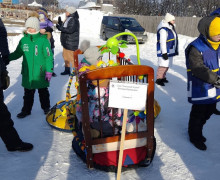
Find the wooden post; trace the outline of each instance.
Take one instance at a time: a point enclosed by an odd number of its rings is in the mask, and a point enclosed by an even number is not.
[[[126,126],[127,114],[128,110],[126,109],[124,109],[123,117],[122,130],[121,134],[120,147],[119,156],[118,163],[117,176],[117,180],[120,180],[121,174],[122,165],[123,155],[124,146],[125,134]]]

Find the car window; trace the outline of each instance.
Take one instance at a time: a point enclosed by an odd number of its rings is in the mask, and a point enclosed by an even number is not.
[[[107,24],[108,19],[106,18],[108,17],[103,17],[103,22],[101,23],[106,24]]]
[[[112,26],[113,24],[113,18],[109,18],[108,21],[108,25]]]
[[[139,27],[140,25],[135,19],[121,18],[120,17],[121,22],[124,27]]]
[[[117,18],[113,18],[113,26],[118,27],[120,23],[119,19]]]

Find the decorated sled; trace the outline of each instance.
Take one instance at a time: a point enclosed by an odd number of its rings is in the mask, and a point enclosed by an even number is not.
[[[46,118],[49,124],[57,129],[73,132],[74,138],[72,144],[73,149],[81,158],[87,164],[88,168],[96,168],[107,171],[112,171],[116,172],[118,167],[122,165],[122,170],[142,166],[147,166],[152,162],[156,147],[156,142],[154,136],[154,120],[160,112],[160,107],[158,103],[154,98],[154,72],[153,68],[144,65],[140,65],[139,48],[137,43],[137,55],[138,65],[132,64],[130,60],[125,58],[118,47],[118,42],[113,39],[113,41],[107,41],[107,46],[100,47],[100,50],[109,54],[109,60],[111,53],[116,54],[116,65],[97,69],[86,72],[80,76],[78,70],[71,74],[66,94],[66,100],[57,103],[48,114]],[[108,97],[111,82],[116,82],[123,83],[138,84],[147,86],[147,91],[140,95],[145,103],[143,111],[133,109],[125,109],[117,107],[108,107],[109,95]],[[95,100],[96,104],[95,108],[97,116],[93,117],[89,111],[91,104],[91,97],[89,97],[90,89],[91,84],[97,96]],[[76,76],[77,95],[72,100],[70,93],[70,88],[74,73]],[[75,67],[78,67],[78,55],[83,54],[81,50],[76,50],[74,54]],[[80,106],[82,117],[77,119],[78,106]],[[103,84],[105,84],[105,90],[103,96]],[[117,35],[112,38],[119,37]],[[105,111],[105,115],[101,114]],[[119,34],[124,36],[124,33]],[[124,125],[122,124],[127,121]],[[103,101],[105,102],[103,106]]]
[[[152,162],[156,147],[156,143],[154,135],[154,120],[160,111],[160,107],[156,100],[154,100],[154,71],[151,67],[143,65],[134,65],[127,59],[120,55],[119,49],[114,50],[117,54],[117,62],[121,65],[95,69],[85,73],[78,77],[79,83],[80,104],[82,113],[81,121],[76,118],[74,136],[72,145],[74,150],[81,158],[86,163],[88,168],[96,168],[107,171],[112,171],[116,172],[119,166],[122,166],[122,170],[142,166],[147,166]],[[142,95],[145,103],[144,109],[140,111],[133,109],[126,110],[122,108],[105,106],[109,101],[108,95],[111,83],[115,81],[121,83],[126,83],[142,85],[147,85],[147,89],[146,93]],[[97,98],[95,99],[96,103],[95,108],[97,112],[97,116],[91,115],[90,109],[93,99],[89,96],[91,84],[93,88],[93,94],[95,90]],[[102,83],[108,81],[107,86],[105,85],[107,92],[105,91],[103,96],[103,90]],[[112,53],[111,49],[105,52]],[[124,121],[128,123],[124,127]],[[121,147],[122,141],[124,145]],[[137,63],[140,63],[139,58]],[[110,115],[107,118],[106,114]],[[76,107],[76,114],[78,111]],[[123,152],[121,156],[121,151]]]

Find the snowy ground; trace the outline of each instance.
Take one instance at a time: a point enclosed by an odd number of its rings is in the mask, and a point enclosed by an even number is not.
[[[220,140],[219,142],[220,133],[219,129],[220,123],[219,116],[213,115],[204,127],[204,134],[207,139],[207,151],[199,151],[189,142],[187,134],[187,127],[189,114],[191,106],[187,101],[186,84],[186,71],[185,64],[184,49],[194,38],[179,35],[180,55],[174,59],[174,63],[167,76],[169,83],[164,87],[155,86],[155,97],[160,103],[162,110],[155,122],[155,134],[157,145],[156,153],[152,164],[146,168],[139,168],[122,173],[121,179],[126,180],[142,180],[146,179],[153,180],[206,180],[208,179],[215,180],[219,179],[220,171]],[[41,110],[38,97],[38,93],[36,93],[35,101],[31,115],[23,119],[19,119],[15,116],[20,112],[23,101],[23,89],[21,86],[21,59],[10,63],[8,67],[11,83],[10,87],[4,92],[5,96],[5,101],[12,115],[17,130],[23,140],[34,144],[34,150],[25,153],[17,152],[8,152],[5,147],[2,141],[0,141],[0,179],[5,180],[31,180],[35,179],[40,180],[47,180],[51,179],[56,180],[69,180],[76,179],[80,180],[95,179],[99,180],[108,179],[115,179],[116,173],[108,173],[93,169],[88,169],[84,163],[80,160],[71,148],[71,143],[73,138],[72,134],[58,131],[51,128],[45,120],[45,116]],[[59,41],[60,33],[54,33],[54,37],[56,41],[55,56],[55,71],[59,76],[52,78],[50,87],[51,105],[53,105],[60,100],[65,99],[65,93],[68,80],[68,77],[59,75],[64,68],[62,56],[62,48]],[[81,30],[80,35],[80,41],[86,39],[90,40],[92,45],[101,45],[106,43],[99,38],[99,30],[101,21],[103,14],[96,11],[79,10]],[[156,72],[157,67],[156,48],[156,35],[149,33],[149,38],[147,43],[140,45],[140,51],[141,63],[153,67]],[[131,58],[136,64],[136,46],[130,44],[128,48],[123,50],[127,58]],[[14,51],[22,35],[8,38],[9,42],[10,52]],[[76,91],[73,86],[72,95]]]

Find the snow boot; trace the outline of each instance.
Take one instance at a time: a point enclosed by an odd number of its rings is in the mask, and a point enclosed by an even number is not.
[[[163,81],[163,79],[157,79],[155,83],[158,85],[162,86],[166,86],[165,85]]]
[[[24,152],[29,151],[33,149],[33,145],[29,143],[23,142],[21,144],[15,147],[8,147],[6,146],[8,151],[17,151]]]
[[[162,82],[166,83],[170,82],[165,78],[164,79],[163,77]]]
[[[202,140],[195,140],[190,138],[190,141],[197,149],[202,150],[203,150],[203,151],[207,149],[206,145],[205,144]]]
[[[28,113],[23,111],[18,114],[17,115],[18,118],[23,118],[31,114],[32,113]]]
[[[65,67],[64,73],[63,71],[61,74],[62,75],[70,75],[70,67]]]

